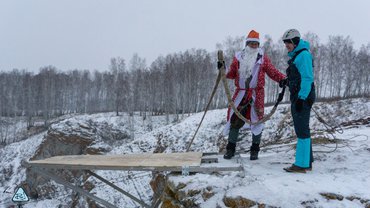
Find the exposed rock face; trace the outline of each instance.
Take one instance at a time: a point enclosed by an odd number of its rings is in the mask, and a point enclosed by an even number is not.
[[[320,193],[320,195],[321,195],[327,199],[330,200],[337,200],[342,201],[344,197],[342,195],[333,193]]]
[[[334,193],[324,192],[326,193],[321,193],[319,194],[328,200],[336,200],[343,201],[341,200],[346,199],[350,201],[358,200],[360,203],[364,205],[364,207],[369,208],[370,206],[370,199],[366,199],[356,196],[348,196],[344,197],[343,195]]]
[[[171,176],[165,185],[163,194],[161,198],[163,202],[161,208],[185,208],[190,207],[194,208],[201,207],[201,203],[207,201],[215,195],[215,192],[212,186],[203,187],[199,187],[199,189],[195,188],[188,188],[186,184],[181,182],[179,183],[172,181]],[[252,207],[258,203],[254,201],[240,197],[234,198],[225,196],[223,200],[223,206],[232,207],[236,208],[237,207]]]
[[[255,206],[257,203],[255,201],[241,197],[232,198],[228,197],[225,197],[223,200],[223,201],[227,207],[237,208],[241,207],[245,207],[246,208]]]
[[[217,192],[214,187],[210,186],[205,187],[199,187],[199,189],[194,188],[188,188],[188,184],[181,182],[173,182],[177,180],[176,179],[169,177],[169,181],[165,182],[162,180],[155,180],[162,185],[165,184],[163,195],[161,196],[162,202],[162,208],[185,208],[190,207],[194,208],[201,207],[201,203],[205,202],[214,196]],[[269,205],[246,198],[241,196],[231,197],[225,195],[219,203],[218,203],[220,207],[241,208],[257,207],[260,208],[277,208],[277,206]],[[370,199],[367,199],[355,196],[344,196],[340,194],[332,193],[324,192],[326,193],[320,193],[321,196],[328,200],[337,200],[341,201],[345,199],[351,201],[357,200],[367,208],[370,207]],[[301,202],[302,207],[316,207],[319,199],[314,199]],[[158,186],[158,184],[151,186]],[[172,175],[174,177],[178,176]],[[157,190],[153,188],[154,191]],[[191,180],[188,181],[191,183]]]
[[[177,208],[194,207],[199,207],[199,206],[195,201],[194,196],[202,193],[202,190],[193,190],[195,189],[188,190],[184,189],[186,186],[186,184],[182,183],[175,184],[174,182],[170,181],[168,181],[165,187],[164,194],[163,192],[162,199],[162,208]]]
[[[158,201],[160,200],[163,192],[166,186],[166,180],[167,180],[165,175],[161,173],[157,172],[153,172],[153,176],[151,181],[150,182],[151,189],[152,189],[154,194],[153,195],[153,205]]]
[[[49,130],[47,135],[43,142],[40,146],[38,150],[35,154],[30,160],[35,160],[47,158],[54,156],[65,155],[78,155],[83,154],[87,151],[88,147],[93,141],[91,138],[78,135],[66,135],[65,133],[57,131]]]
[[[209,185],[205,187],[194,188],[194,186],[188,187],[192,180],[188,180],[189,184],[181,182],[175,182],[177,177],[182,177],[172,174],[171,174],[168,181],[165,184],[163,195],[161,196],[162,202],[162,208],[189,208],[187,207],[195,208],[202,207],[202,203],[203,203],[209,200],[217,194],[217,184],[214,186]],[[257,205],[258,208],[276,208],[276,206],[269,205],[252,200],[241,196],[232,197],[224,195],[217,203],[217,207],[243,208],[255,207]],[[160,182],[163,183],[163,181]]]
[[[100,151],[94,150],[89,150],[89,145],[93,143],[93,140],[90,138],[75,134],[76,135],[67,135],[64,133],[59,131],[55,131],[51,129],[45,137],[43,142],[34,156],[29,160],[35,160],[47,158],[55,156],[66,155],[76,155],[85,154],[94,152],[98,153]],[[32,195],[30,197],[34,198],[38,197],[47,198],[52,198],[53,194],[58,191],[58,187],[53,183],[49,183],[49,179],[47,179],[32,171],[27,171],[27,183],[30,190],[26,190]],[[70,171],[66,170],[59,170],[54,172],[65,180],[69,182],[74,183],[76,178],[79,179],[82,175],[81,171],[74,170]],[[72,201],[77,200],[77,196],[72,196]],[[85,181],[88,178],[84,177]],[[73,205],[76,202],[72,202]]]
[[[66,121],[61,123],[56,126],[51,126],[41,145],[39,147],[35,154],[30,160],[37,160],[55,156],[68,155],[97,154],[103,154],[111,150],[110,145],[103,145],[93,146],[97,143],[113,143],[116,137],[127,138],[129,134],[110,128],[108,124],[105,123],[99,124],[89,120],[84,123]],[[40,197],[45,198],[51,198],[57,192],[65,191],[63,190],[53,182],[28,169],[27,172],[27,178],[23,185],[27,190],[31,198],[36,198]],[[89,175],[87,175],[81,171],[77,170],[67,170],[59,169],[52,172],[67,181],[71,183],[80,185],[84,189],[88,191],[93,189],[94,185],[88,182]],[[71,198],[71,201],[67,203],[73,207],[80,207],[79,202],[78,204],[79,196],[74,194],[67,198]],[[89,207],[98,207],[94,202],[88,200],[87,202]],[[67,191],[71,193],[71,189]]]

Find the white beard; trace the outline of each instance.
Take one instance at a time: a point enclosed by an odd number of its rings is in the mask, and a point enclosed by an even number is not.
[[[240,62],[240,69],[239,67],[240,76],[241,78],[245,78],[246,79],[250,77],[257,58],[258,52],[258,48],[254,49],[250,47],[246,46],[244,50],[243,49],[242,59]]]

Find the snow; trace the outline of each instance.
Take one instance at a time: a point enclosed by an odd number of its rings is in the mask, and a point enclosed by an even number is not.
[[[2,168],[6,169],[10,169],[14,174],[9,178],[2,172],[0,177],[2,186],[0,190],[5,194],[0,195],[0,208],[4,201],[8,203],[13,196],[13,190],[15,193],[15,186],[19,184],[25,180],[26,174],[25,176],[26,170],[22,165],[23,161],[27,161],[31,157],[33,156],[37,148],[41,144],[43,137],[47,134],[45,132],[35,135],[24,141],[11,144],[0,150],[0,164]]]
[[[218,197],[214,197],[209,200],[214,200],[214,204],[221,201],[224,195],[233,197],[240,196],[259,202],[280,207],[300,207],[302,202],[310,200],[317,200],[316,206],[323,207],[364,207],[361,203],[352,202],[345,199],[341,202],[328,201],[318,194],[327,192],[340,194],[346,197],[353,196],[357,196],[365,199],[369,199],[370,193],[370,159],[369,142],[365,135],[370,135],[370,128],[366,128],[353,131],[347,131],[341,136],[341,140],[347,141],[355,135],[360,134],[364,136],[351,140],[351,148],[340,148],[332,153],[314,153],[316,160],[313,165],[313,171],[303,174],[286,173],[282,169],[294,161],[294,152],[291,147],[287,147],[279,148],[280,153],[275,150],[270,150],[261,153],[259,160],[255,161],[250,161],[247,155],[242,155],[246,173],[246,177],[241,178],[233,173],[228,174],[221,178],[217,177],[210,178],[200,174],[193,176],[191,180],[195,185],[200,184],[205,186],[213,186],[217,183],[217,189],[223,192]],[[314,146],[314,151],[321,150],[321,147]],[[182,180],[189,180],[187,177]],[[239,180],[234,180],[237,176]]]
[[[327,192],[339,194],[345,197],[355,196],[364,199],[370,199],[370,148],[369,144],[370,124],[343,126],[344,134],[334,133],[338,143],[314,144],[313,148],[315,161],[313,165],[313,170],[305,174],[287,173],[282,168],[289,166],[294,160],[295,149],[294,148],[295,140],[288,104],[281,104],[272,118],[267,122],[263,133],[262,144],[259,160],[249,161],[249,154],[241,154],[242,162],[245,169],[245,178],[239,172],[224,172],[220,174],[198,174],[187,176],[171,176],[170,179],[176,183],[182,182],[187,184],[186,189],[202,188],[211,187],[215,195],[205,201],[200,197],[197,201],[201,207],[225,207],[222,201],[225,196],[232,197],[241,196],[262,203],[279,207],[303,207],[302,203],[315,207],[365,207],[359,200],[328,200],[319,194]],[[184,118],[179,122],[166,123],[165,116],[152,116],[152,123],[136,115],[134,119],[135,136],[133,140],[121,141],[111,147],[109,154],[125,154],[154,151],[159,144],[165,148],[165,152],[184,152],[196,129],[204,112],[202,112]],[[47,133],[43,132],[26,140],[11,144],[0,149],[0,167],[12,167],[13,174],[8,178],[2,173],[0,177],[2,185],[0,199],[0,207],[6,207],[10,202],[15,187],[25,179],[25,170],[21,163],[33,156]],[[352,99],[333,102],[315,104],[315,110],[332,125],[370,117],[370,99]],[[225,138],[220,137],[226,120],[226,108],[208,112],[191,147],[191,151],[218,152],[220,144],[225,143]],[[140,196],[146,203],[150,203],[150,198],[152,194],[149,184],[151,173],[145,172],[121,171],[96,171],[96,173],[136,196]],[[117,116],[113,113],[102,113],[98,114],[74,116],[53,124],[51,128],[68,133],[74,134],[76,128],[83,131],[81,125],[87,125],[92,121],[99,124],[105,123],[114,129],[127,132],[130,125],[130,119],[127,115]],[[120,207],[139,207],[136,203],[98,181],[91,178],[96,187],[91,191],[96,195]],[[33,200],[26,204],[24,208],[39,207],[55,207],[59,204],[64,204],[70,193],[69,191],[63,191],[52,199],[43,199]],[[331,136],[324,132],[325,128],[312,112],[311,119],[311,127],[314,139],[324,137],[333,140]],[[249,149],[251,136],[249,131],[242,131],[243,140],[238,143],[237,149],[241,152]],[[224,160],[220,154],[218,166],[225,166],[238,163],[235,158],[229,161]],[[103,141],[95,138],[100,141],[93,145],[97,146],[108,146]],[[272,108],[267,108],[265,112],[269,112]],[[147,127],[153,125],[153,130]]]

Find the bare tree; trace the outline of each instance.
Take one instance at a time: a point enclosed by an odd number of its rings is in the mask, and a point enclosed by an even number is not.
[[[113,74],[114,79],[113,88],[114,86],[115,98],[115,108],[116,114],[118,117],[120,108],[122,108],[124,100],[124,95],[123,95],[127,89],[127,83],[125,83],[126,79],[125,81],[126,75],[125,77],[126,70],[125,61],[122,57],[118,57],[116,58],[112,58],[111,61],[110,69],[112,74]]]

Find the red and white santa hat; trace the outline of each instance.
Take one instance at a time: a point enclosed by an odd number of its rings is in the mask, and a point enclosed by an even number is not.
[[[249,43],[247,42],[252,42],[252,41],[260,43],[259,34],[259,33],[254,30],[251,30],[246,38],[246,42]]]

